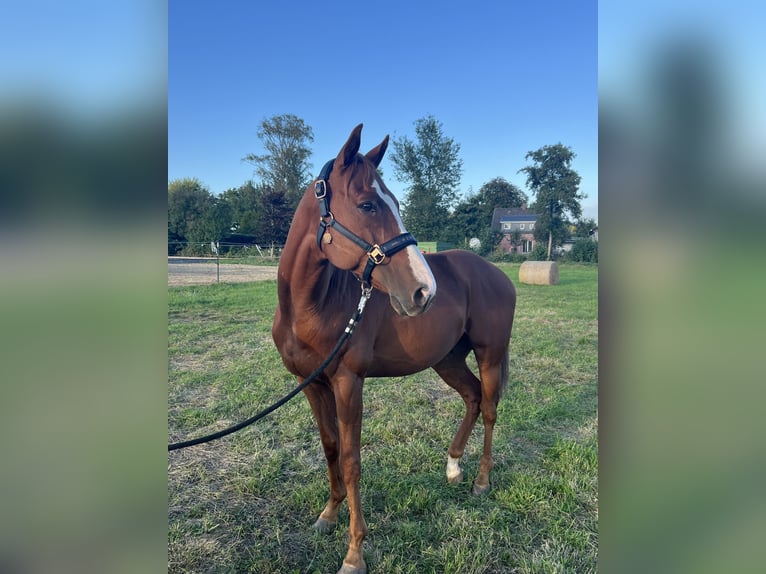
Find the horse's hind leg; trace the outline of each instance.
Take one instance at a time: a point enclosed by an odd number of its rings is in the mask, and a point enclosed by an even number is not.
[[[346,497],[346,489],[342,474],[340,463],[340,449],[339,436],[336,413],[336,402],[333,392],[324,381],[315,381],[304,389],[304,393],[309,401],[319,429],[322,445],[327,462],[330,487],[330,497],[324,509],[313,526],[318,532],[331,532],[336,525],[339,506]]]
[[[507,376],[507,363],[508,359],[506,346],[506,351],[490,350],[480,348],[475,351],[481,379],[481,410],[484,427],[484,436],[483,453],[481,459],[479,472],[473,486],[473,493],[478,495],[486,493],[490,487],[489,475],[493,467],[492,444],[494,427],[497,417],[497,407]]]
[[[481,393],[481,387],[480,382],[467,366],[465,360],[467,349],[459,346],[433,368],[445,382],[459,393],[463,399],[466,407],[466,413],[456,433],[448,451],[447,467],[446,471],[448,482],[453,483],[462,482],[463,474],[458,462],[462,456],[469,437],[474,427],[480,411]]]

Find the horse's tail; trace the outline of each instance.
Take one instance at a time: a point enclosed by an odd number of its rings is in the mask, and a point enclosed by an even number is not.
[[[499,394],[498,398],[502,397],[504,391],[507,385],[509,373],[509,354],[508,347],[505,348],[504,354],[500,363],[500,375]]]

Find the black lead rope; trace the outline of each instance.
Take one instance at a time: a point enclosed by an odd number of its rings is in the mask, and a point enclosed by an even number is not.
[[[254,423],[280,407],[286,403],[322,374],[324,370],[332,361],[340,350],[342,346],[351,336],[364,311],[365,306],[371,295],[372,289],[368,287],[362,286],[362,294],[357,309],[351,318],[332,351],[317,369],[297,387],[284,397],[272,405],[252,417],[233,426],[202,437],[168,445],[168,452],[212,441],[233,433]]]

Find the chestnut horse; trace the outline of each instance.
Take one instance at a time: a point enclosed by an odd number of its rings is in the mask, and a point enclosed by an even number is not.
[[[350,516],[350,543],[340,573],[366,573],[361,546],[368,530],[362,512],[359,485],[361,473],[360,450],[364,377],[404,376],[432,367],[444,381],[462,396],[467,411],[448,450],[446,472],[449,483],[461,482],[463,475],[459,462],[471,432],[481,411],[484,428],[483,454],[473,488],[475,495],[488,491],[493,463],[491,448],[497,405],[507,380],[508,353],[516,296],[512,282],[497,268],[471,252],[455,250],[423,256],[402,224],[397,201],[376,172],[388,144],[388,136],[366,155],[358,154],[362,124],[356,127],[334,161],[328,162],[319,178],[307,190],[296,211],[278,269],[278,306],[273,325],[273,337],[287,369],[303,382],[328,355],[360,300],[360,284],[371,282],[372,291],[363,316],[355,332],[320,377],[303,389],[317,422],[329,470],[330,498],[313,527],[328,532],[336,525],[339,505],[348,497]],[[464,361],[470,351],[474,352],[480,377],[476,377]]]

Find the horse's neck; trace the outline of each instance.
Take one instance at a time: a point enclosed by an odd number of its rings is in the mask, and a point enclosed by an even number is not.
[[[307,241],[302,241],[293,249],[286,247],[280,258],[279,273],[279,288],[280,304],[286,304],[295,310],[312,309],[316,307],[317,303],[323,301],[330,281],[329,268],[327,261],[317,255],[315,248]]]
[[[280,258],[278,278],[279,301],[283,314],[286,313],[294,319],[306,314],[314,314],[320,312],[323,305],[334,298],[328,296],[334,269],[320,252],[315,240],[318,223],[318,210],[312,210],[313,202],[303,199],[296,211],[283,253]]]

